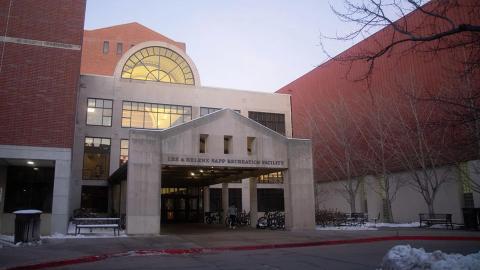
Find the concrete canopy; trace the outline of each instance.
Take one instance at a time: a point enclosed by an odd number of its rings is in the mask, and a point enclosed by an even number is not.
[[[284,170],[284,192],[287,229],[312,229],[314,225],[314,194],[311,144],[309,140],[289,139],[267,128],[260,124],[229,109],[224,109],[177,126],[160,131],[146,130],[131,130],[129,140],[129,152],[126,211],[128,234],[160,234],[161,192],[162,182],[171,184],[177,181],[204,181],[203,185],[208,185],[212,183],[227,182],[234,178],[242,179],[273,171]],[[227,171],[220,177],[215,177],[209,181],[204,177],[194,177],[201,175],[200,171],[206,169]],[[201,137],[205,146],[204,151],[200,151]]]

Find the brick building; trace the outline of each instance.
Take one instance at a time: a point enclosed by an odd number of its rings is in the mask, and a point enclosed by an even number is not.
[[[74,133],[77,92],[79,77],[86,0],[51,0],[41,1],[25,0],[19,1],[5,0],[0,2],[0,168],[0,232],[12,227],[14,218],[10,211],[20,208],[36,208],[42,210],[42,233],[53,231],[64,232],[69,216],[69,190],[72,148],[74,140]]]
[[[459,35],[445,38],[439,42],[421,43],[414,47],[412,43],[403,43],[376,60],[372,70],[368,73],[370,66],[365,60],[347,61],[353,56],[362,56],[366,52],[376,52],[392,41],[403,37],[386,27],[280,89],[277,93],[291,94],[293,137],[311,138],[314,146],[314,167],[317,192],[317,209],[338,209],[345,212],[357,211],[367,212],[374,217],[385,215],[385,201],[379,193],[379,168],[382,163],[373,147],[381,134],[374,134],[376,126],[375,117],[384,121],[383,129],[387,130],[385,142],[392,145],[384,153],[385,168],[394,183],[407,182],[413,178],[412,172],[398,156],[403,153],[415,160],[414,152],[420,150],[404,141],[400,141],[408,132],[406,127],[412,123],[405,123],[402,130],[402,119],[413,119],[408,96],[414,96],[426,99],[449,97],[453,101],[465,99],[470,90],[480,89],[479,73],[471,73],[468,80],[461,74],[465,70],[464,59],[469,55],[478,53],[478,47],[461,46],[440,50],[435,49],[458,43],[466,36]],[[463,222],[461,208],[480,206],[480,197],[469,188],[469,181],[480,181],[474,160],[478,159],[472,124],[467,118],[453,118],[457,115],[465,115],[466,111],[441,103],[423,102],[415,105],[426,136],[423,142],[429,151],[439,153],[433,156],[435,165],[449,179],[441,187],[434,204],[436,212],[453,213],[455,222]],[[393,214],[397,221],[410,222],[417,219],[419,212],[427,212],[427,207],[421,196],[410,187],[403,186],[399,191],[392,207]],[[399,25],[405,24],[418,33],[429,33],[447,27],[442,21],[428,16],[417,10],[398,20]],[[479,24],[480,12],[472,0],[459,1],[459,6],[448,10],[447,16],[456,24]],[[355,198],[356,210],[352,210],[345,185],[351,179]],[[439,1],[432,1],[423,8],[432,9]],[[440,123],[445,124],[444,129],[437,128]],[[359,181],[358,189],[354,189]]]

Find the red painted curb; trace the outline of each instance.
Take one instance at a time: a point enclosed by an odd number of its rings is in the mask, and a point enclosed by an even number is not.
[[[203,248],[177,249],[145,250],[137,250],[125,252],[99,255],[88,256],[72,259],[62,260],[8,268],[5,270],[34,270],[58,267],[92,262],[104,260],[117,257],[138,256],[165,255],[176,255],[195,254],[225,251],[242,251],[268,249],[293,248],[332,245],[366,243],[397,240],[432,240],[455,241],[480,241],[480,237],[450,236],[389,236],[387,237],[377,237],[336,240],[329,240],[313,242],[291,243],[270,244],[258,245],[225,247]]]

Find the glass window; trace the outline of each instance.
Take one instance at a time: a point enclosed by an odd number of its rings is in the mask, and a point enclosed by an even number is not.
[[[262,175],[257,178],[257,183],[274,184],[282,184],[283,182],[283,172],[281,171],[277,172],[267,174],[263,175]]]
[[[123,51],[123,43],[117,43],[116,54],[118,55],[122,55]]]
[[[199,146],[199,153],[206,153],[207,151],[207,143],[208,135],[206,134],[202,134],[200,135]]]
[[[82,178],[85,180],[106,180],[109,175],[110,151],[110,138],[100,138],[86,137],[85,139]]]
[[[144,48],[134,53],[126,62],[122,70],[121,77],[126,79],[145,80],[179,84],[194,85],[194,78],[192,70],[184,58],[170,49],[156,46]]]
[[[103,46],[103,54],[108,54],[109,50],[109,41],[104,41]]]
[[[228,201],[229,199],[228,205],[235,205],[235,206],[237,209],[237,211],[242,211],[242,189],[240,188],[229,188],[228,191]]]
[[[252,155],[256,153],[256,142],[255,137],[247,137],[247,153],[248,155]]]
[[[232,136],[224,136],[224,154],[232,154]]]
[[[36,168],[21,166],[8,166],[6,175],[7,179],[6,180],[5,197],[4,212],[9,213],[19,210],[26,209],[37,209],[42,211],[45,213],[51,213],[54,181],[54,168],[48,167],[40,167]]]
[[[212,113],[216,111],[221,110],[220,108],[201,107],[200,108],[200,116],[202,116]],[[235,112],[240,113],[240,110],[234,110]]]
[[[120,166],[124,164],[128,161],[128,156],[129,140],[127,139],[121,139],[120,142]]]
[[[258,210],[259,212],[274,211],[284,211],[284,193],[283,189],[264,189],[260,188],[262,189],[257,189],[257,194]]]
[[[106,213],[108,209],[108,187],[104,186],[82,186],[81,197],[81,208],[87,209],[91,212],[96,213]]]
[[[172,105],[158,104],[135,102],[124,101],[122,108],[122,127],[142,128],[151,129],[165,129],[191,120],[191,106]]]
[[[209,190],[210,196],[210,211],[213,212],[217,212],[222,210],[222,189],[218,188],[212,188]]]
[[[251,119],[263,125],[268,128],[273,130],[283,135],[285,135],[285,115],[283,114],[274,113],[258,112],[250,111],[248,114]]]
[[[112,100],[97,99],[93,98],[88,98],[87,103],[87,117],[86,124],[88,125],[107,126],[111,126],[112,122]]]

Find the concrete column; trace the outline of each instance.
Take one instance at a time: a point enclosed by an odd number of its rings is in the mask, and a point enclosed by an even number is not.
[[[210,188],[207,186],[206,185],[203,189],[203,205],[204,213],[206,212],[210,212]]]
[[[0,233],[4,232],[3,231],[2,229],[3,219],[3,214],[5,197],[6,189],[6,180],[7,175],[6,174],[6,166],[0,166]]]
[[[288,139],[288,154],[289,160],[288,169],[284,176],[284,192],[285,206],[286,228],[294,230],[298,229],[302,230],[315,229],[315,207],[312,154],[311,140],[304,140]]]
[[[257,183],[256,178],[250,178],[248,179],[249,185],[249,203],[250,209],[249,207],[250,213],[251,227],[256,227],[256,224],[258,219],[258,215],[257,194]]]
[[[222,183],[222,207],[223,211],[222,218],[222,224],[225,219],[226,219],[229,206],[229,196],[228,183]]]
[[[70,201],[69,194],[70,196],[70,186],[71,160],[55,160],[54,184],[53,191],[52,205],[51,226],[51,234],[58,233],[67,234],[68,222],[70,213],[70,209],[69,205]]]
[[[130,235],[151,235],[160,233],[161,201],[161,142],[161,138],[154,132],[131,130],[129,141],[129,157],[127,179],[126,221],[127,225],[126,232]]]
[[[242,208],[241,210],[246,212],[247,214],[250,210],[250,195],[249,184],[249,180],[247,177],[246,179],[242,179]]]

